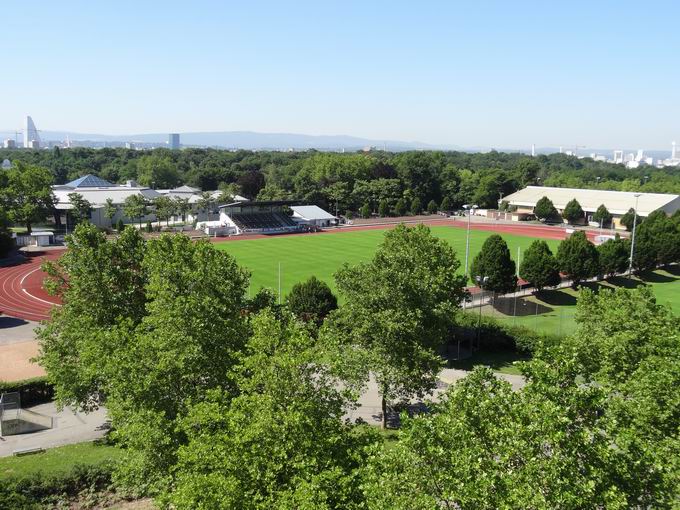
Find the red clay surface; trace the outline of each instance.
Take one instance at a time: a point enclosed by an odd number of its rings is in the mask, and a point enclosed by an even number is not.
[[[0,313],[5,315],[32,321],[49,320],[49,311],[55,304],[59,304],[58,299],[50,295],[43,289],[42,282],[46,275],[40,269],[41,263],[45,260],[54,260],[62,254],[64,250],[32,253],[25,262],[12,266],[0,267]]]
[[[0,313],[17,318],[34,321],[49,320],[49,310],[55,305],[59,305],[59,300],[47,294],[41,285],[46,275],[40,269],[40,265],[43,261],[56,259],[62,254],[63,250],[32,253],[26,262],[14,266],[0,267]],[[566,237],[566,228],[540,225],[480,223],[471,222],[470,229],[491,231],[531,237],[562,240]],[[397,223],[387,224],[379,224],[359,225],[326,230],[320,233],[307,233],[294,235],[319,235],[366,230],[387,229],[396,227]],[[467,228],[467,223],[464,218],[448,219],[440,219],[418,221],[431,226],[451,226],[459,228]],[[210,238],[214,242],[235,241],[271,237],[264,235],[241,236]],[[591,241],[597,232],[588,231],[587,234]]]

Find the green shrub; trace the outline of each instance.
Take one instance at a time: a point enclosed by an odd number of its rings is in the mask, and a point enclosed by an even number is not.
[[[54,389],[52,384],[48,381],[47,377],[43,376],[14,382],[4,382],[0,381],[0,393],[20,392],[22,407],[26,407],[40,404],[48,402],[52,400],[54,396]]]
[[[9,509],[20,509],[24,510],[44,508],[54,508],[56,503],[66,498],[72,498],[84,491],[102,492],[111,488],[111,476],[114,466],[114,462],[106,462],[98,465],[87,465],[77,464],[65,475],[45,475],[40,472],[21,477],[10,477],[3,479],[0,485],[0,510]]]
[[[485,350],[507,350],[525,354],[532,354],[539,344],[559,342],[559,337],[552,335],[547,335],[525,327],[504,324],[488,316],[482,316],[481,322],[478,313],[468,312],[461,314],[455,335],[464,337],[477,335],[478,324],[480,329],[481,348]]]
[[[116,230],[120,233],[124,230],[125,226],[125,225],[122,219],[119,219],[117,223]]]

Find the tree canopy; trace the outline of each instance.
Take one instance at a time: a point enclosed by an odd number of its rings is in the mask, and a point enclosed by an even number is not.
[[[0,186],[0,204],[5,210],[9,221],[25,226],[29,234],[34,224],[43,221],[52,212],[55,202],[51,187],[53,180],[51,173],[46,169],[36,166],[19,162],[14,164],[12,168],[6,173],[4,186]]]
[[[538,220],[545,221],[551,219],[557,218],[559,216],[556,207],[555,209],[553,202],[547,197],[545,196],[538,200],[534,208],[534,214]]]
[[[334,310],[338,308],[337,299],[326,283],[312,276],[305,282],[301,282],[294,285],[290,292],[286,297],[286,304],[290,310],[295,316],[304,321],[313,323],[320,326],[324,319]]]
[[[556,257],[560,271],[566,274],[572,281],[575,288],[582,280],[597,276],[599,273],[599,259],[598,252],[594,245],[588,240],[584,231],[578,231],[573,233],[559,244]]]
[[[579,222],[584,216],[584,212],[580,204],[575,198],[567,203],[563,211],[562,216],[571,224]]]
[[[493,234],[486,239],[481,249],[472,262],[470,269],[470,274],[474,281],[480,276],[480,287],[493,292],[502,294],[514,291],[517,285],[515,273],[516,269],[515,263],[511,258],[507,244],[503,238],[499,235]],[[482,280],[487,279],[485,284]]]
[[[337,353],[337,367],[346,378],[353,378],[360,384],[364,384],[372,373],[377,381],[382,398],[383,427],[387,424],[387,403],[396,399],[425,394],[433,389],[441,363],[437,350],[448,335],[459,305],[464,297],[464,278],[456,274],[459,264],[453,249],[444,241],[433,236],[428,228],[421,225],[411,228],[400,225],[386,233],[372,260],[352,267],[346,265],[335,274],[337,287],[344,300],[344,305],[330,316],[322,335]]]
[[[535,240],[524,253],[519,270],[519,276],[528,282],[539,291],[546,287],[550,287],[558,285],[561,280],[559,273],[557,262],[546,242],[542,240]]]

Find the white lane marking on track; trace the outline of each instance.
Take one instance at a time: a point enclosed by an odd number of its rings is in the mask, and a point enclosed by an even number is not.
[[[42,302],[52,306],[62,306],[60,305],[40,298],[30,293],[24,288],[23,289],[24,280],[29,276],[35,272],[40,270],[41,268],[39,267],[25,274],[21,279],[19,283],[21,289],[25,294],[34,299]]]

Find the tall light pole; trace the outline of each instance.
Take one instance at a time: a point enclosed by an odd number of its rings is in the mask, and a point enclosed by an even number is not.
[[[479,317],[478,321],[477,336],[477,348],[479,349],[481,342],[481,320],[483,300],[483,295],[484,287],[488,281],[489,277],[487,276],[476,276],[475,279],[480,290]]]
[[[632,277],[633,260],[634,254],[635,240],[637,219],[638,213],[637,214],[638,206],[638,202],[641,195],[640,193],[637,193],[634,195],[636,199],[634,211],[634,220],[632,234],[631,245],[631,249],[629,263],[629,278]]]
[[[467,230],[466,237],[466,242],[465,265],[465,276],[467,282],[468,272],[469,251],[470,231],[470,223],[472,211],[478,207],[476,204],[464,204],[463,208],[467,210],[468,214]]]

